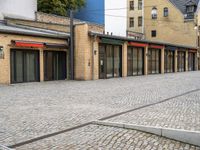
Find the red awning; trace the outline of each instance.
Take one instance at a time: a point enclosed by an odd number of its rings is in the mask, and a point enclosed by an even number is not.
[[[129,42],[130,47],[131,46],[138,47],[145,47],[149,45],[145,43],[143,43],[133,42]]]
[[[36,48],[43,48],[44,47],[44,43],[35,42],[31,41],[12,41],[13,44],[17,47],[23,47]]]
[[[151,45],[153,44],[149,45],[149,48],[159,49],[163,49],[165,47],[161,45]]]

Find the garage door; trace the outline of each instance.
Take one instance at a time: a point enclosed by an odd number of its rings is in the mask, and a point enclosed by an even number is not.
[[[11,50],[11,82],[14,83],[31,82],[35,82],[40,80],[39,77],[39,51],[35,50],[36,51],[26,50],[13,50],[15,49]]]

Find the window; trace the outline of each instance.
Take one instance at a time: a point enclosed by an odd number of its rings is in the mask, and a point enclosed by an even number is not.
[[[130,10],[134,10],[134,1],[130,1]]]
[[[141,27],[142,25],[142,17],[140,17],[142,16],[138,17],[138,27]]]
[[[164,17],[168,17],[169,13],[167,6],[166,8],[165,6],[164,11]]]
[[[129,20],[129,27],[134,27],[134,18],[132,16]]]
[[[152,18],[153,19],[157,19],[157,8],[155,7],[153,7],[151,12]]]
[[[143,6],[142,0],[138,0],[138,10],[142,10],[142,4]]]
[[[156,30],[152,30],[151,32],[151,36],[154,37],[158,36],[157,35],[157,34]]]
[[[194,6],[187,6],[186,10],[188,14],[189,13],[194,13]]]
[[[3,48],[4,47],[0,46],[0,59],[3,59],[4,55],[3,54]]]

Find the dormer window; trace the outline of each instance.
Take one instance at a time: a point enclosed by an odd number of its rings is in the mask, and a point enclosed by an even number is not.
[[[193,6],[187,6],[186,8],[186,12],[189,13],[194,13],[195,11],[195,6],[191,5]]]

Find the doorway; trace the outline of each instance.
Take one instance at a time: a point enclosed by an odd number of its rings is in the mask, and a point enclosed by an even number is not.
[[[39,71],[39,51],[35,50],[20,50],[12,49],[11,52],[11,83],[15,83],[32,82],[37,82],[40,80]]]
[[[122,77],[122,47],[117,45],[101,44],[99,46],[99,77],[100,79],[113,78],[118,77]]]
[[[60,51],[44,51],[44,79],[45,81],[60,80],[65,80],[66,78],[66,52]]]

